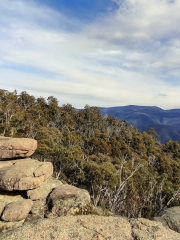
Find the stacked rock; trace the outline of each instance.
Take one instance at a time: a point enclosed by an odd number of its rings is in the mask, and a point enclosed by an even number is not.
[[[0,137],[0,232],[12,228],[20,226],[25,222],[31,222],[40,218],[49,217],[79,214],[82,214],[86,212],[90,205],[90,197],[87,191],[65,184],[64,185],[58,180],[51,177],[53,173],[53,165],[49,162],[41,162],[30,158],[37,148],[37,141],[32,139]]]

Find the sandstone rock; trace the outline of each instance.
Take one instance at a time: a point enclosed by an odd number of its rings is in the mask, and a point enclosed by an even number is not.
[[[90,205],[90,196],[88,192],[86,190],[77,188],[73,186],[65,184],[66,185],[61,185],[61,186],[54,189],[50,195],[47,202],[50,212],[55,216],[62,216],[80,214],[86,214],[87,211],[89,211]]]
[[[138,219],[131,219],[130,222],[132,229],[132,236],[137,240],[180,240],[180,234],[164,227],[160,222],[152,221],[151,221],[147,219],[140,218]]]
[[[88,215],[86,216],[73,216],[63,217],[52,219],[46,219],[39,221],[34,224],[24,226],[15,230],[0,234],[0,240],[16,240],[14,239],[22,240],[26,239],[31,240],[51,240],[49,239],[58,240],[73,240],[71,239],[82,240],[133,240],[131,233],[131,228],[129,223],[126,218],[118,217],[104,217]]]
[[[14,138],[4,137],[0,137],[0,160],[5,159],[22,158],[30,157],[33,154],[37,147],[37,141],[33,139],[21,138]]]
[[[164,212],[164,213],[161,218],[166,221],[167,224],[169,228],[180,233],[180,207],[173,207],[168,209]]]
[[[20,221],[26,218],[31,209],[33,204],[32,200],[28,199],[28,200],[23,199],[25,200],[21,200],[13,202],[12,202],[6,205],[4,210],[1,216],[1,220],[8,222],[11,222]]]
[[[49,194],[52,190],[53,189],[57,187],[62,185],[62,182],[58,180],[54,179],[51,176],[49,179],[42,184],[39,188],[27,191],[27,197],[33,200],[46,199]]]
[[[28,159],[20,161],[14,162],[12,163],[14,164],[0,169],[0,189],[8,191],[19,190],[27,190],[37,188],[50,176],[53,174],[53,168],[52,163],[48,162],[40,162],[36,160]]]

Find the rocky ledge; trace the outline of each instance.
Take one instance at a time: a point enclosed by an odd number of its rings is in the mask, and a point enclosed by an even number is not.
[[[25,225],[12,231],[0,234],[0,240],[22,240],[26,239],[33,240],[52,240],[69,240],[73,239],[80,240],[180,240],[180,234],[174,231],[164,227],[160,222],[151,221],[146,219],[131,219],[129,222],[128,219],[121,217],[113,216],[106,217],[100,216],[89,215],[85,216],[72,216],[60,217],[52,219],[47,219],[41,220],[32,224]]]

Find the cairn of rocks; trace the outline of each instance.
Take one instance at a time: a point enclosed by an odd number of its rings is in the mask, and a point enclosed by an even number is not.
[[[88,191],[66,184],[62,184],[62,182],[52,177],[53,171],[53,166],[51,162],[40,162],[37,160],[30,158],[37,148],[37,141],[33,139],[0,137],[0,232],[5,231],[9,229],[18,227],[26,223],[36,221],[41,218],[48,218],[79,214],[86,214],[90,207],[90,197]]]

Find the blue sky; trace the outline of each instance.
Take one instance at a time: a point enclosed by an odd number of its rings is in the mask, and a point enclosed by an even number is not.
[[[44,5],[48,6],[49,7],[64,13],[67,16],[71,17],[72,15],[78,18],[82,19],[86,21],[87,19],[92,20],[96,18],[99,14],[106,13],[110,10],[113,10],[118,8],[118,4],[114,1],[108,0],[90,0],[92,1],[86,0],[51,0],[53,1],[47,0],[37,0],[37,1],[41,6]]]
[[[1,89],[25,91],[38,97],[42,96],[46,98],[51,95],[57,97],[60,105],[69,103],[78,108],[82,108],[86,105],[107,107],[111,106],[138,105],[158,106],[165,109],[180,108],[180,30],[179,26],[180,18],[180,1],[160,0],[153,0],[149,1],[139,0],[52,0],[2,0],[0,4],[0,70],[1,74],[0,83]]]

